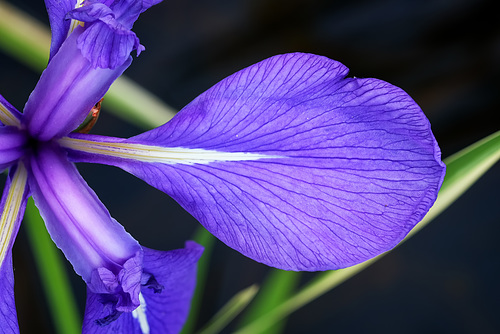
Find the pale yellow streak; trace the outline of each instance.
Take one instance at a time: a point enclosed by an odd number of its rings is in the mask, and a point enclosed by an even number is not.
[[[11,126],[15,126],[19,127],[20,126],[20,122],[1,102],[0,105],[0,121],[5,125]]]
[[[19,216],[27,180],[27,173],[26,169],[22,163],[19,163],[8,192],[4,207],[0,217],[0,267],[4,260],[11,242],[12,235],[16,226],[16,221]]]
[[[244,161],[275,158],[280,158],[280,156],[258,154],[241,152],[223,152],[211,150],[182,148],[183,147],[163,147],[138,144],[99,142],[87,140],[64,137],[58,141],[63,146],[75,150],[88,153],[133,160],[152,163],[177,164],[204,164],[219,161]]]

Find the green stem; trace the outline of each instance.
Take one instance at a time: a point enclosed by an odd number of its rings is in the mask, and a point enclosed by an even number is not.
[[[81,332],[81,324],[80,313],[76,304],[64,265],[65,260],[51,239],[39,214],[38,210],[35,206],[33,200],[30,198],[27,205],[23,225],[27,233],[39,274],[41,279],[57,333],[64,334],[76,334]]]

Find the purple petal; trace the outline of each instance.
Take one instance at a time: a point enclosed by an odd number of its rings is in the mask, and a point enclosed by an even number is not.
[[[20,131],[17,127],[9,126],[0,126],[0,172],[14,163],[20,158],[24,155],[25,150],[25,146],[28,140],[28,139],[25,133]]]
[[[68,12],[74,9],[77,2],[76,0],[45,0],[45,3],[49,18],[52,35],[50,51],[50,61],[54,56],[57,52],[66,38],[67,38],[71,23],[71,20],[67,20],[66,16]]]
[[[133,312],[118,313],[105,303],[106,298],[89,290],[87,292],[87,302],[82,333],[108,333],[113,332],[126,334],[161,333],[179,333],[187,317],[196,279],[196,264],[202,252],[202,247],[193,242],[186,242],[186,248],[165,252],[144,248],[144,269],[141,306]],[[105,325],[101,325],[101,319],[107,319],[115,319]]]
[[[26,104],[24,112],[24,120],[26,127],[32,136],[40,140],[48,140],[54,137],[61,137],[69,133],[80,125],[92,108],[104,95],[113,82],[131,64],[131,58],[121,66],[113,70],[109,69],[94,69],[90,63],[84,58],[76,46],[76,41],[83,30],[79,26],[63,44],[44,72]]]
[[[14,296],[14,280],[12,262],[12,247],[24,214],[28,194],[27,183],[27,172],[23,165],[21,164],[12,170],[7,180],[6,185],[0,203],[0,302],[0,327],[3,333],[19,333]]]
[[[82,34],[78,40],[78,46],[81,50],[83,55],[91,62],[93,67],[106,68],[114,69],[120,66],[129,60],[130,54],[132,50],[136,49],[138,55],[144,48],[139,44],[139,40],[133,32],[122,27],[113,19],[104,20],[91,24]]]
[[[1,94],[0,97],[0,125],[20,126],[21,114],[17,109],[12,106]]]
[[[142,2],[133,0],[115,2],[110,8],[105,4],[96,2],[85,5],[70,12],[67,16],[80,21],[85,22],[85,30],[78,39],[78,46],[85,58],[89,60],[93,67],[108,68],[114,69],[127,61],[132,50],[136,49],[138,55],[143,49],[136,35],[130,30],[133,24],[138,17],[142,8]]]
[[[110,16],[113,17],[114,15],[113,11],[107,6],[101,3],[96,2],[94,3],[88,3],[81,7],[74,9],[67,13],[67,18],[75,19],[76,20],[87,23],[91,23],[96,21],[106,16]]]
[[[14,297],[14,280],[11,249],[9,249],[3,262],[0,266],[0,328],[2,329],[2,333],[8,334],[15,333],[19,333],[16,309]]]
[[[106,293],[116,297],[115,306],[121,309],[134,309],[139,303],[139,291],[142,267],[142,250],[139,244],[125,231],[121,225],[111,218],[107,210],[80,175],[73,164],[67,161],[64,154],[56,146],[49,143],[39,143],[30,160],[30,168],[31,172],[30,185],[35,202],[45,222],[47,229],[57,246],[61,249],[76,271],[85,281],[91,290],[97,293]]]
[[[173,197],[211,232],[229,246],[260,262],[283,269],[300,270],[321,270],[342,268],[362,262],[394,247],[424,216],[435,200],[444,176],[445,167],[428,121],[419,107],[404,91],[381,80],[346,78],[348,69],[340,63],[323,57],[306,54],[288,54],[273,57],[245,69],[223,80],[194,100],[165,125],[125,141],[117,139],[101,140],[109,147],[120,147],[107,152],[62,144],[74,150],[70,156],[77,161],[89,161],[116,165],[130,172]],[[148,157],[149,152],[163,152],[163,159]],[[81,135],[73,138],[101,141],[99,137],[88,137]],[[185,159],[168,152],[184,151]],[[151,145],[155,147],[139,149],[140,145]],[[124,146],[131,153],[123,155]]]

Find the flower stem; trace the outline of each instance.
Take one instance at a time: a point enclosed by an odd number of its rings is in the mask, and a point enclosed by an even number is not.
[[[64,334],[77,334],[81,332],[81,321],[78,308],[76,304],[64,266],[65,259],[60,254],[45,228],[44,223],[32,199],[30,198],[27,205],[23,226],[26,230],[38,270],[41,279],[57,333]]]

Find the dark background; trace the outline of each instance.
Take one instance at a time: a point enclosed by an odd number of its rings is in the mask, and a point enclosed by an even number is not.
[[[445,157],[499,129],[500,25],[493,1],[469,0],[430,1],[416,0],[339,1],[313,0],[167,0],[143,14],[134,28],[146,50],[127,71],[127,75],[178,109],[219,80],[240,69],[275,54],[297,51],[315,53],[341,61],[349,67],[353,76],[380,78],[405,89],[420,105],[432,123],[433,130]],[[500,168],[498,164],[449,209],[409,241],[368,269],[294,314],[286,326],[286,333],[500,333],[498,273],[500,218]],[[165,250],[181,247],[199,224],[166,196],[116,168],[101,166],[78,165],[84,176],[116,219],[145,246]],[[212,259],[206,298],[202,302],[201,326],[236,292],[263,279],[269,268],[246,258],[217,241]],[[13,250],[19,318],[22,333],[53,332],[24,232],[22,228]],[[0,52],[0,93],[20,110],[23,106],[39,75]],[[125,137],[142,132],[105,112],[105,105],[94,133]],[[41,21],[47,22],[43,0],[25,0],[14,3]],[[73,273],[75,286],[83,309],[85,285]],[[305,273],[302,277],[305,282],[315,274]]]

